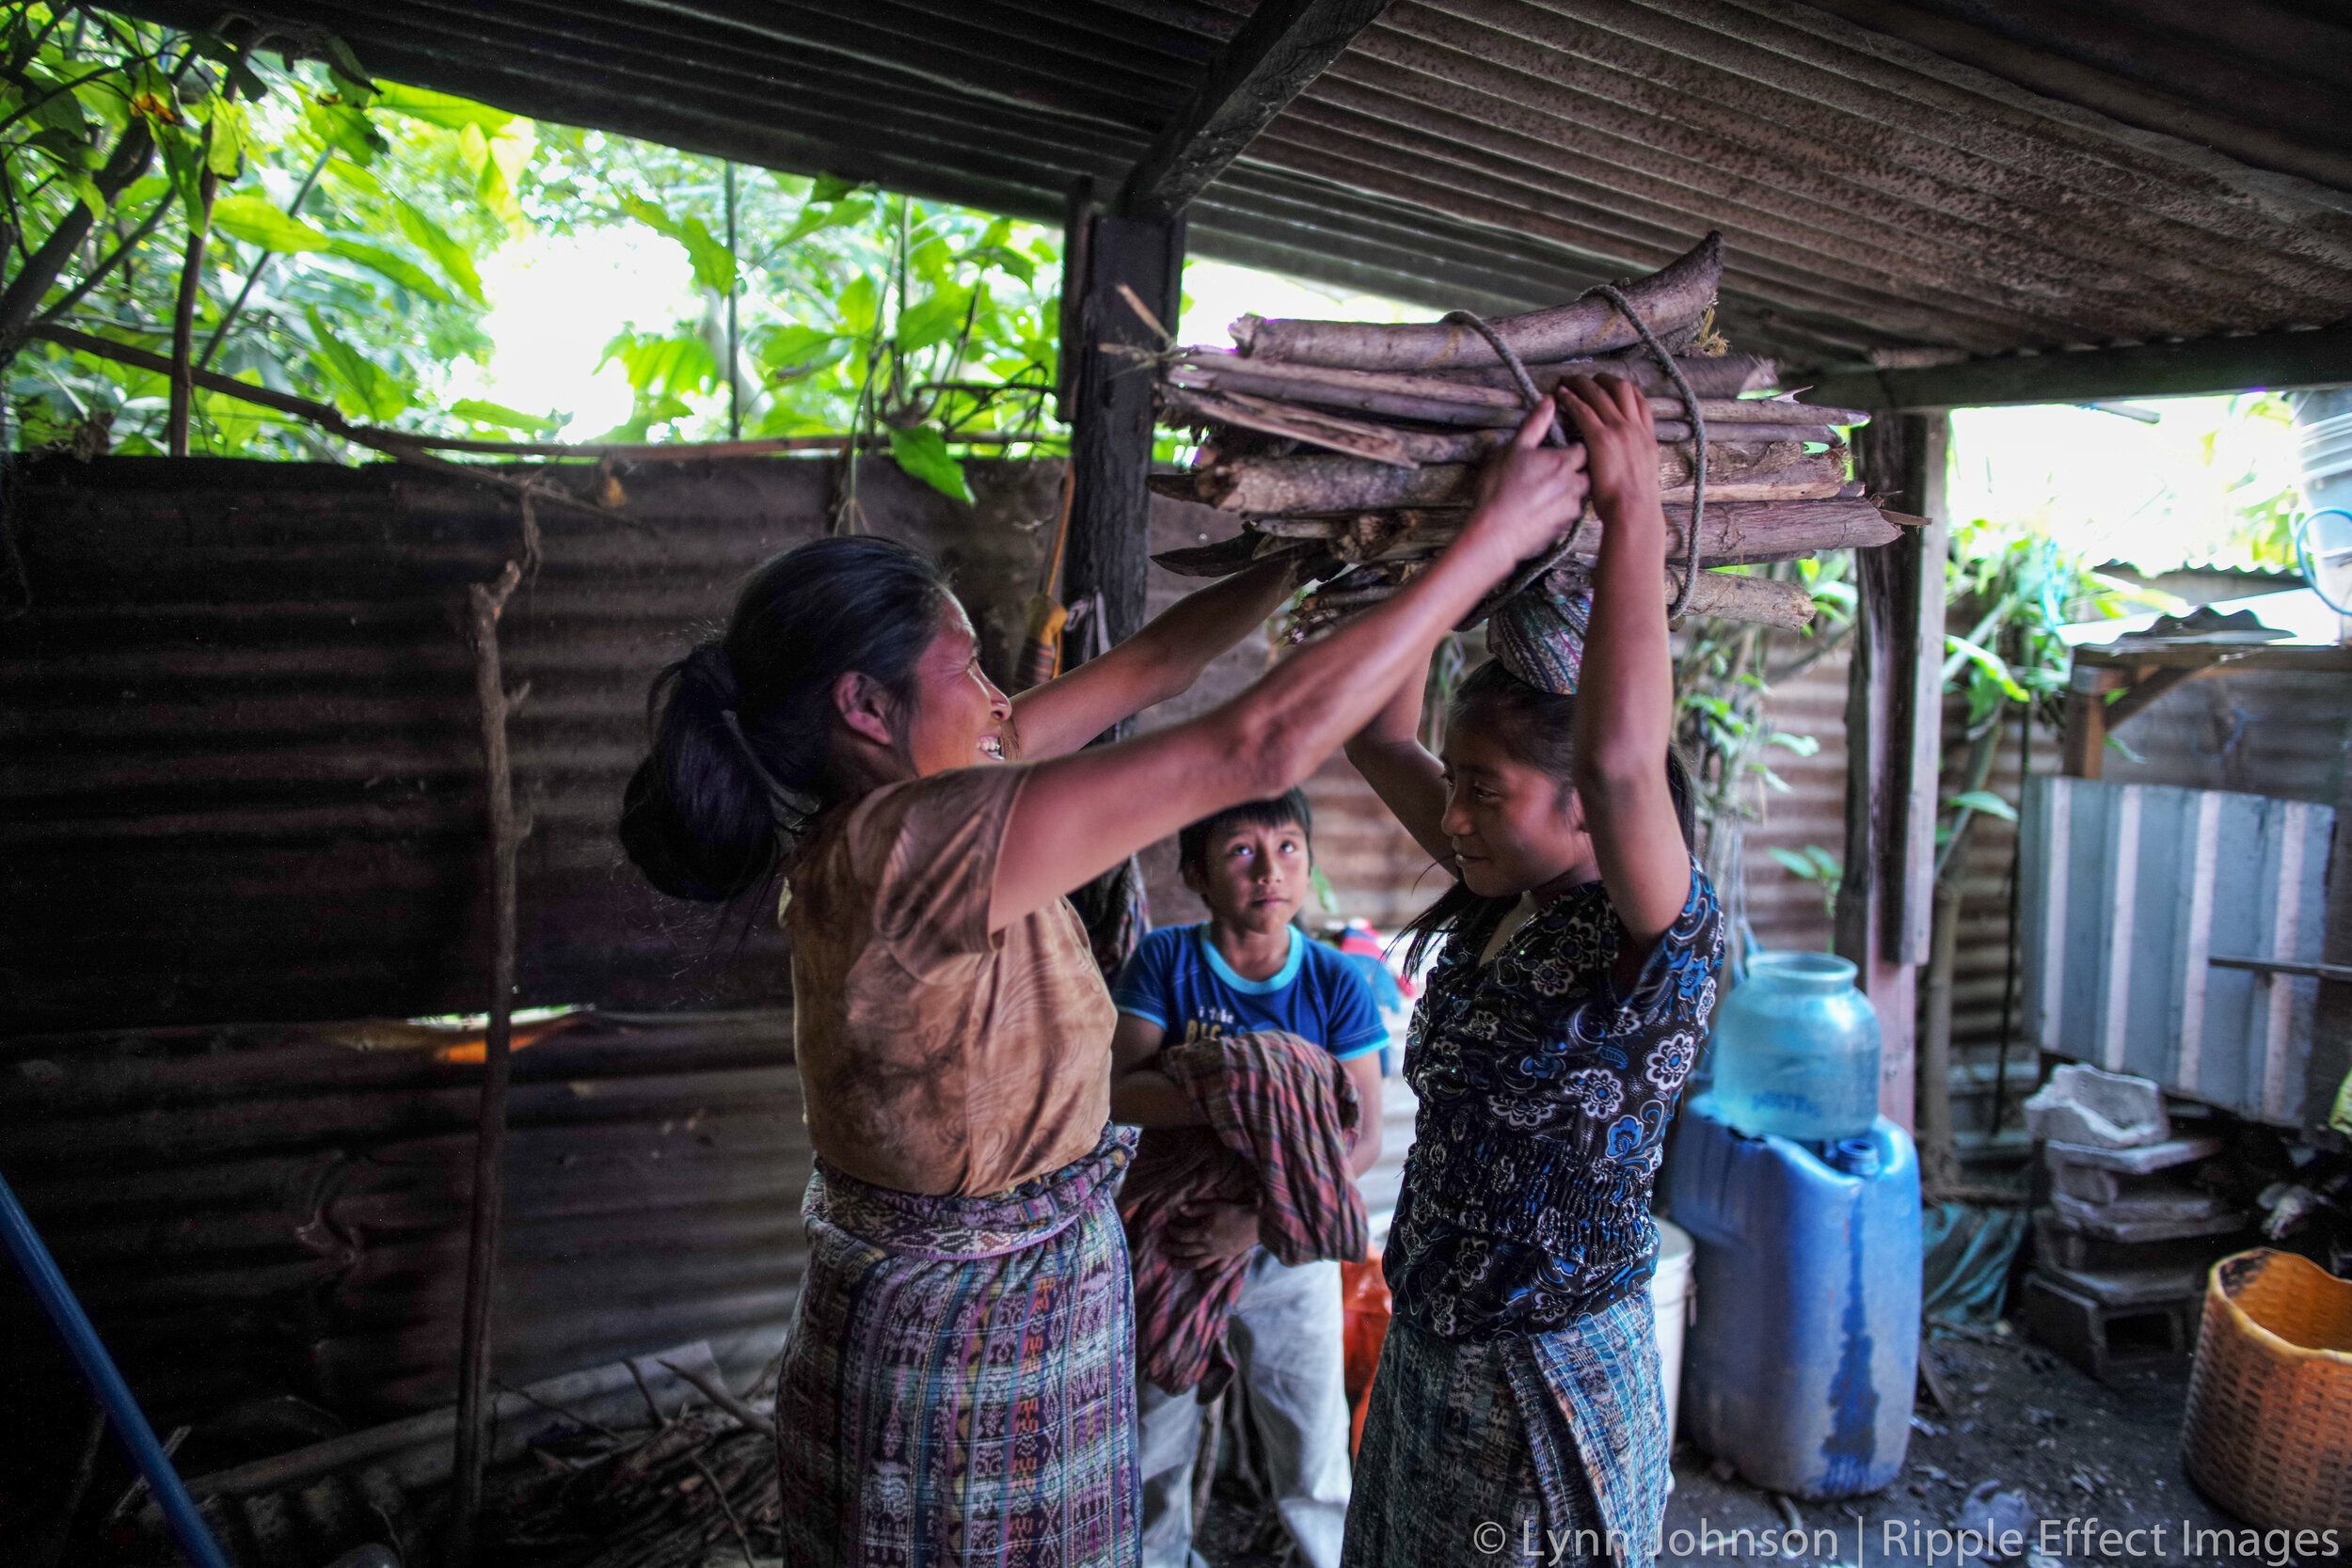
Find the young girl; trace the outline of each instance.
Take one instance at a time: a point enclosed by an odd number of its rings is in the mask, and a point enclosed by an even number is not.
[[[1714,894],[1690,853],[1685,784],[1670,757],[1671,678],[1664,596],[1666,536],[1647,400],[1623,381],[1574,378],[1559,394],[1586,444],[1591,499],[1603,527],[1577,683],[1577,602],[1516,600],[1489,629],[1500,655],[1464,682],[1446,726],[1442,763],[1418,745],[1421,679],[1410,679],[1347,752],[1410,832],[1460,880],[1417,925],[1415,949],[1442,937],[1445,944],[1416,1016],[1405,1067],[1422,1109],[1384,1260],[1396,1309],[1377,1371],[1358,1469],[1343,1560],[1354,1568],[1430,1568],[1444,1563],[1648,1564],[1656,1549],[1669,1472],[1648,1280],[1657,1242],[1647,1205],[1667,1124],[1711,1014],[1724,941]]]
[[[803,1204],[810,1251],[777,1394],[787,1563],[986,1562],[996,1568],[1134,1563],[1138,1526],[1131,1278],[1113,1190],[1129,1145],[1107,1122],[1114,1009],[1067,893],[1198,817],[1291,787],[1372,715],[1498,578],[1547,545],[1582,506],[1581,453],[1536,447],[1544,425],[1533,419],[1488,475],[1484,499],[1454,547],[1404,592],[1205,717],[1121,744],[1080,750],[1121,718],[1183,689],[1221,649],[1269,614],[1289,586],[1283,568],[1260,569],[1197,594],[1118,649],[1010,702],[979,671],[971,626],[936,568],[911,549],[876,539],[819,539],[769,562],[743,587],[727,629],[663,673],[654,750],[630,782],[620,827],[629,855],[656,886],[681,896],[723,899],[757,888],[779,863],[787,876],[796,1052],[817,1169]]]

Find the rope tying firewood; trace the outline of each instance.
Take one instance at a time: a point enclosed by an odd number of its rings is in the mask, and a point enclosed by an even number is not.
[[[1610,301],[1631,323],[1645,346],[1668,374],[1683,400],[1693,434],[1692,502],[1684,574],[1669,611],[1669,621],[1681,618],[1687,608],[1699,576],[1699,528],[1703,518],[1708,467],[1707,430],[1700,402],[1675,358],[1666,351],[1622,292],[1613,285],[1603,283],[1587,290],[1584,297],[1600,296]]]
[[[1491,613],[1494,608],[1531,588],[1567,557],[1581,531],[1586,514],[1581,512],[1560,541],[1516,574],[1503,588],[1477,605],[1455,629],[1464,632]],[[1547,404],[1517,353],[1488,323],[1470,311],[1455,310],[1442,318],[1446,323],[1467,325],[1482,336],[1510,371],[1528,407],[1532,410]],[[1543,441],[1546,445],[1564,447],[1568,445],[1555,404],[1551,404],[1551,420]]]

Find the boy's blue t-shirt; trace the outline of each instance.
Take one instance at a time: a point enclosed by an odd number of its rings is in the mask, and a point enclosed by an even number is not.
[[[1343,1062],[1382,1048],[1390,1041],[1368,984],[1345,956],[1290,927],[1290,955],[1278,974],[1260,982],[1241,978],[1216,952],[1205,924],[1157,928],[1146,935],[1121,972],[1112,992],[1118,1009],[1166,1029],[1172,1043],[1259,1030],[1283,1030],[1324,1047]]]

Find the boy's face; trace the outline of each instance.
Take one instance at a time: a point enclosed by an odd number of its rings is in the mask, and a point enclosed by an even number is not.
[[[1226,926],[1255,933],[1272,932],[1290,922],[1303,901],[1311,878],[1311,860],[1306,834],[1295,822],[1271,826],[1232,825],[1210,833],[1204,847],[1204,865],[1184,870],[1184,882],[1208,904],[1214,915]]]

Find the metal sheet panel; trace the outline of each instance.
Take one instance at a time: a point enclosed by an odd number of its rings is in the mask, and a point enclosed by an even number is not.
[[[29,574],[32,609],[0,626],[0,1011],[12,1029],[478,1011],[484,1005],[487,921],[478,717],[453,609],[516,549],[514,503],[490,491],[398,467],[125,459],[33,461],[11,481],[9,525]],[[619,473],[629,499],[610,520],[543,506],[546,562],[508,609],[501,629],[508,681],[532,687],[511,727],[517,800],[532,826],[520,857],[522,1001],[662,1006],[741,1005],[783,996],[782,945],[763,910],[716,911],[659,897],[625,864],[613,830],[622,786],[642,752],[650,677],[723,614],[736,580],[765,557],[823,531],[830,462],[749,459],[644,465]],[[972,462],[978,506],[964,507],[880,461],[863,467],[860,488],[870,530],[930,548],[955,572],[994,670],[1010,663],[1060,466]]]
[[[2335,812],[2312,802],[2158,785],[2053,778],[2034,780],[2027,788],[2021,888],[2026,1029],[2044,1050],[2107,1069],[2150,1077],[2182,1093],[2276,1125],[2296,1126],[2304,1104],[2315,979],[2214,966],[2217,956],[2316,963],[2326,919],[2325,871]]]
[[[357,1050],[358,1025],[240,1025],[17,1038],[0,1047],[0,1163],[157,1425],[205,1424],[184,1464],[204,1467],[243,1458],[230,1413],[291,1394],[354,1426],[432,1408],[453,1398],[480,1070],[411,1051]],[[502,1249],[495,1321],[497,1376],[513,1384],[707,1337],[740,1379],[778,1344],[806,1259],[798,1207],[812,1166],[786,1012],[721,1015],[596,1017],[516,1055]],[[69,1403],[72,1376],[23,1292],[0,1292],[0,1381],[17,1401],[51,1391]]]

